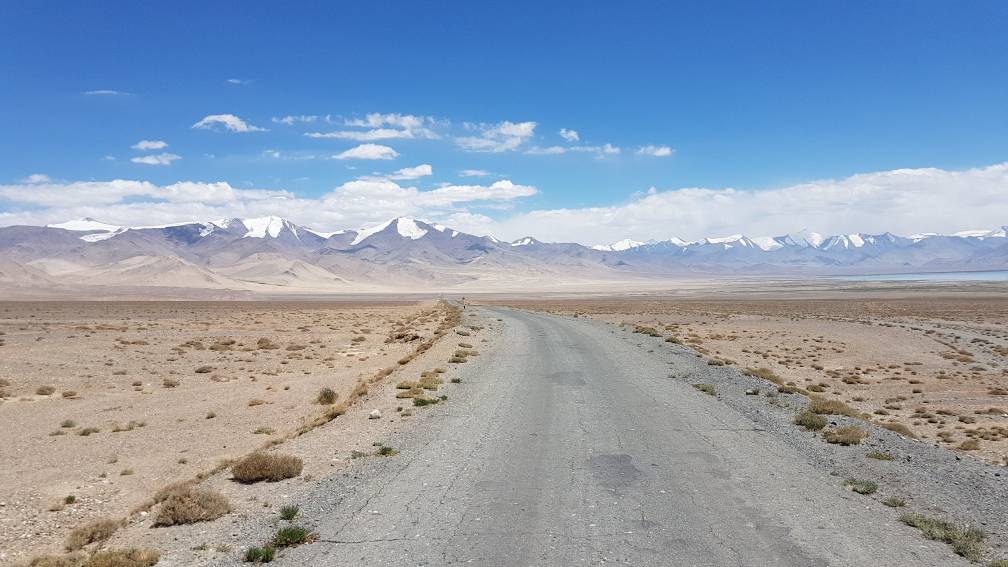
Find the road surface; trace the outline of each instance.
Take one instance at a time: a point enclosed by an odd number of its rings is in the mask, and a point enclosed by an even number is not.
[[[368,460],[354,476],[323,485],[311,521],[319,536],[317,542],[288,551],[284,565],[471,565],[486,566],[653,565],[713,566],[914,565],[966,565],[943,544],[927,541],[896,520],[896,513],[875,501],[842,489],[842,480],[815,469],[801,455],[730,408],[669,375],[698,365],[692,355],[651,354],[603,323],[498,308],[480,308],[480,313],[496,320],[499,347],[468,363],[449,403],[432,408],[435,414],[400,442],[400,456]]]

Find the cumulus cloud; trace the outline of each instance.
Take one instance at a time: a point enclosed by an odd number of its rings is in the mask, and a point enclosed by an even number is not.
[[[393,148],[387,146],[367,143],[368,144],[362,144],[333,156],[333,159],[343,160],[348,159],[381,160],[388,160],[393,159],[399,155]]]
[[[646,145],[638,148],[635,152],[640,155],[655,157],[668,157],[672,155],[673,151],[670,147],[662,145],[659,146],[655,145]]]
[[[465,123],[465,128],[476,133],[478,135],[458,137],[454,140],[458,146],[468,151],[483,152],[493,152],[498,153],[517,149],[525,142],[533,137],[537,126],[537,122],[529,121],[516,123],[508,121],[504,121],[496,124],[479,124]]]
[[[140,156],[131,158],[130,161],[134,163],[149,165],[170,165],[174,161],[181,159],[181,156],[171,153],[166,152],[161,154]]]
[[[280,214],[300,224],[320,229],[354,228],[404,215],[431,219],[471,214],[468,207],[500,204],[536,194],[537,188],[502,180],[490,185],[449,185],[426,191],[401,185],[389,179],[357,179],[343,184],[316,198],[300,197],[288,191],[264,189],[237,189],[226,183],[182,182],[161,186],[146,181],[122,180],[87,182],[0,185],[0,217],[0,225],[23,224],[44,224],[90,216],[109,223],[138,226],[209,220],[216,218],[275,215]]]
[[[169,145],[165,142],[160,140],[141,140],[135,144],[131,146],[134,149],[144,151],[157,150],[166,148]]]
[[[371,113],[362,118],[349,119],[344,121],[344,126],[363,128],[367,130],[341,130],[329,132],[310,132],[304,135],[313,138],[325,138],[346,139],[360,141],[372,141],[386,139],[435,139],[439,137],[431,128],[438,122],[430,117],[412,115]]]
[[[512,216],[486,225],[482,231],[512,238],[532,234],[544,240],[590,243],[615,241],[626,237],[644,241],[675,236],[689,240],[740,233],[752,236],[774,236],[805,228],[826,234],[873,233],[891,232],[904,235],[926,232],[950,233],[970,229],[986,229],[1008,224],[1008,162],[986,167],[964,170],[946,170],[934,168],[902,169],[853,175],[842,179],[828,179],[764,190],[685,188],[665,190],[651,189],[625,203],[602,207],[537,210]]]
[[[197,129],[214,129],[218,127],[222,127],[230,131],[242,133],[249,132],[267,131],[266,129],[249,124],[237,116],[232,114],[207,115],[191,127]]]
[[[100,89],[96,90],[83,91],[81,94],[88,96],[132,96],[132,93],[117,90],[107,89]]]
[[[51,179],[48,175],[44,174],[36,173],[38,174],[32,174],[23,179],[21,183],[32,184],[49,183]]]
[[[564,139],[569,142],[576,142],[580,140],[579,135],[577,131],[564,128],[559,129],[559,135]]]
[[[415,179],[427,176],[431,176],[433,172],[431,164],[421,164],[417,166],[399,169],[390,176],[391,179],[402,180],[406,180]]]
[[[292,125],[295,123],[313,123],[318,119],[318,115],[288,115],[281,117],[272,117],[272,122],[287,125]]]

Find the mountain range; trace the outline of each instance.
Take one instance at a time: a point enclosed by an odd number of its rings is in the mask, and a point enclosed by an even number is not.
[[[681,278],[760,276],[797,277],[936,271],[1008,270],[1008,227],[947,235],[921,234],[904,237],[889,233],[824,236],[807,230],[775,237],[730,236],[689,242],[676,238],[642,243],[628,239],[605,245],[542,242],[530,236],[510,242],[465,233],[437,224],[400,216],[368,229],[325,232],[303,227],[278,216],[140,227],[123,227],[85,218],[46,226],[10,226],[0,228],[0,288],[16,296],[42,291],[76,294],[90,290],[128,290],[132,293],[185,290],[256,293],[390,292],[448,290],[550,290],[582,285],[613,288],[626,284],[653,284]]]

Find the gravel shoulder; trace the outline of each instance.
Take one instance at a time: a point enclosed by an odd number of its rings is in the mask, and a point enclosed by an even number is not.
[[[798,396],[747,396],[746,389],[773,390],[771,384],[746,377],[733,367],[712,367],[687,349],[598,321],[535,314],[503,308],[477,309],[487,323],[481,355],[452,370],[462,383],[452,386],[449,402],[423,409],[422,417],[389,438],[400,455],[357,459],[346,472],[316,482],[291,499],[301,504],[300,522],[318,535],[313,543],[286,550],[277,558],[281,565],[447,565],[568,565],[573,564],[688,565],[966,565],[947,545],[927,540],[897,519],[907,509],[981,525],[991,534],[989,542],[1000,548],[1006,531],[1000,514],[1008,500],[999,468],[957,458],[951,453],[874,427],[864,445],[845,447],[830,445],[790,423],[805,400]],[[250,518],[238,531],[247,542],[267,541],[278,520]],[[848,476],[878,482],[878,493],[864,497],[842,486]],[[874,448],[896,455],[893,461],[870,461],[864,454]],[[894,495],[908,500],[906,509],[887,508],[880,501]],[[714,397],[696,390],[693,382],[714,385]],[[233,553],[211,564],[237,564]]]

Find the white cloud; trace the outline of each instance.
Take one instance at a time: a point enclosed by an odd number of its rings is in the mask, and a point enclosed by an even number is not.
[[[287,191],[260,189],[237,189],[226,183],[179,182],[162,187],[146,181],[120,180],[93,182],[0,185],[0,217],[0,226],[15,224],[43,224],[90,216],[110,223],[138,226],[231,217],[282,215],[300,224],[320,229],[356,228],[402,215],[430,218],[471,214],[466,207],[473,205],[499,204],[536,194],[536,187],[520,185],[505,180],[489,185],[451,185],[428,191],[402,186],[388,179],[357,179],[343,184],[316,198],[299,197]],[[23,210],[11,210],[9,205],[24,206]]]
[[[132,96],[132,93],[117,90],[105,89],[95,90],[84,91],[80,94],[87,96]]]
[[[469,130],[479,132],[476,136],[459,137],[455,139],[457,145],[465,150],[480,152],[492,152],[496,153],[515,150],[525,142],[533,137],[537,123],[530,121],[516,123],[508,121],[504,121],[493,125],[468,123],[464,126]]]
[[[36,173],[37,174],[32,174],[22,180],[22,183],[31,184],[36,184],[47,183],[51,182],[51,178],[48,175]]]
[[[569,142],[576,142],[580,140],[578,132],[574,130],[563,128],[559,129],[559,135],[564,139]]]
[[[519,214],[485,226],[482,230],[513,239],[530,233],[543,240],[607,242],[628,238],[643,241],[677,236],[686,239],[742,233],[752,236],[774,236],[805,228],[826,234],[873,233],[891,232],[903,235],[925,232],[951,233],[962,230],[994,228],[1008,223],[1008,162],[986,167],[958,171],[933,168],[906,169],[860,174],[841,179],[829,179],[764,190],[685,188],[660,191],[653,189],[634,197],[627,203],[604,207],[540,210]]]
[[[272,117],[272,122],[288,125],[292,125],[295,123],[313,123],[318,119],[318,115],[288,115],[283,117]]]
[[[139,150],[144,151],[157,150],[166,148],[169,145],[165,142],[160,140],[142,140],[130,147]]]
[[[413,138],[417,135],[411,130],[404,130],[389,128],[377,128],[372,130],[358,131],[309,132],[304,135],[311,138],[325,139],[324,138],[346,139],[358,141],[371,141],[387,139],[409,139]]]
[[[201,129],[214,129],[217,125],[222,126],[230,131],[243,133],[248,132],[267,131],[266,129],[249,124],[244,121],[237,116],[232,114],[221,114],[217,115],[210,115],[206,116],[192,126],[192,128]]]
[[[621,149],[608,143],[602,146],[584,146],[580,145],[570,146],[533,147],[525,151],[526,154],[535,155],[556,155],[568,153],[594,153],[600,158],[606,155],[615,155],[621,153]]]
[[[430,128],[437,124],[436,120],[430,117],[412,115],[371,113],[362,118],[344,120],[344,126],[366,128],[366,130],[344,130],[329,132],[309,132],[304,135],[314,138],[327,138],[346,139],[360,141],[372,141],[386,139],[436,139],[440,137]],[[327,116],[326,121],[332,123],[331,118]]]
[[[431,164],[420,164],[420,165],[413,167],[402,168],[393,173],[389,178],[399,180],[407,180],[421,178],[419,177],[431,176],[433,172]]]
[[[226,80],[227,83],[235,85],[239,85],[243,86],[251,84],[252,80],[247,80],[235,78],[231,78]]]
[[[464,169],[459,172],[459,176],[464,177],[480,177],[489,176],[490,172],[480,169]]]
[[[348,159],[385,160],[393,159],[399,155],[393,148],[382,145],[368,143],[359,145],[334,156],[333,159],[343,160]]]
[[[642,155],[654,157],[668,157],[672,155],[673,151],[670,147],[662,145],[660,146],[652,145],[640,146],[636,151],[637,155]]]
[[[135,157],[131,158],[131,162],[139,164],[154,165],[169,165],[174,161],[181,159],[181,156],[171,153],[165,153]]]

